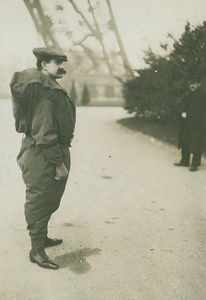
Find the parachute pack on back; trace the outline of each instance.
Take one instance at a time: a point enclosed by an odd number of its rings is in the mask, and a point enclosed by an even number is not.
[[[11,80],[10,86],[12,97],[12,103],[13,113],[15,120],[15,127],[17,132],[22,133],[26,133],[30,130],[31,116],[28,112],[31,108],[34,108],[36,103],[31,103],[31,101],[40,101],[39,95],[30,95],[30,85],[33,84],[41,85],[41,88],[60,89],[60,86],[53,80],[47,76],[43,74],[38,70],[34,68],[30,68],[19,72],[15,72]],[[28,114],[30,116],[28,119]]]

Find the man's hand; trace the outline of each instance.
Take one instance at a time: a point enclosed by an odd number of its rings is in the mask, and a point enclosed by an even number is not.
[[[187,118],[187,113],[185,112],[182,113],[182,118],[185,118],[183,119]]]
[[[59,181],[62,180],[66,179],[68,177],[68,173],[69,174],[67,169],[63,162],[61,164],[56,166],[56,171],[55,180]]]

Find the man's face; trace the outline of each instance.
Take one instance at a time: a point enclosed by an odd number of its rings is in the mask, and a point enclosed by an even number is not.
[[[63,65],[63,61],[57,59],[53,59],[49,62],[44,62],[44,66],[43,69],[47,74],[50,77],[54,79],[62,78],[65,73],[66,75],[66,72]]]
[[[198,82],[189,82],[189,86],[191,91],[195,91],[196,90],[200,87],[200,83]]]

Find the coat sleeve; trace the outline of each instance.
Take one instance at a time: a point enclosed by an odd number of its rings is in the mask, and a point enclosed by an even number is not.
[[[35,141],[36,145],[41,148],[46,158],[53,164],[57,165],[62,163],[62,157],[60,148],[58,142],[58,136],[54,126],[53,113],[53,109],[52,102],[48,99],[44,99],[44,95],[40,88],[34,85],[31,85],[29,90],[30,96],[29,94],[31,100],[35,96],[36,99],[38,99],[34,109],[33,114],[31,125],[31,133],[32,137]],[[37,91],[36,88],[39,88],[40,90]],[[38,97],[36,96],[38,92]]]

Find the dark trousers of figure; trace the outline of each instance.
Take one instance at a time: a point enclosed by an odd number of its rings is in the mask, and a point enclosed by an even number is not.
[[[196,151],[192,153],[190,152],[189,147],[190,146],[184,145],[181,149],[181,153],[182,159],[181,157],[181,162],[187,165],[187,164],[189,165],[190,164],[190,160],[191,154],[193,154],[192,159],[191,165],[195,167],[197,167],[201,165],[201,160],[202,152],[200,151]]]
[[[32,139],[26,137],[22,142],[21,149],[17,159],[18,164],[22,171],[22,175],[26,188],[25,217],[31,240],[32,249],[33,248],[45,247],[45,238],[47,237],[48,229],[48,223],[52,215],[59,207],[62,196],[64,192],[67,180],[56,181],[54,178],[55,176],[55,166],[46,159],[40,147],[36,146]],[[68,170],[70,169],[70,157],[69,148],[62,147],[62,158]]]

